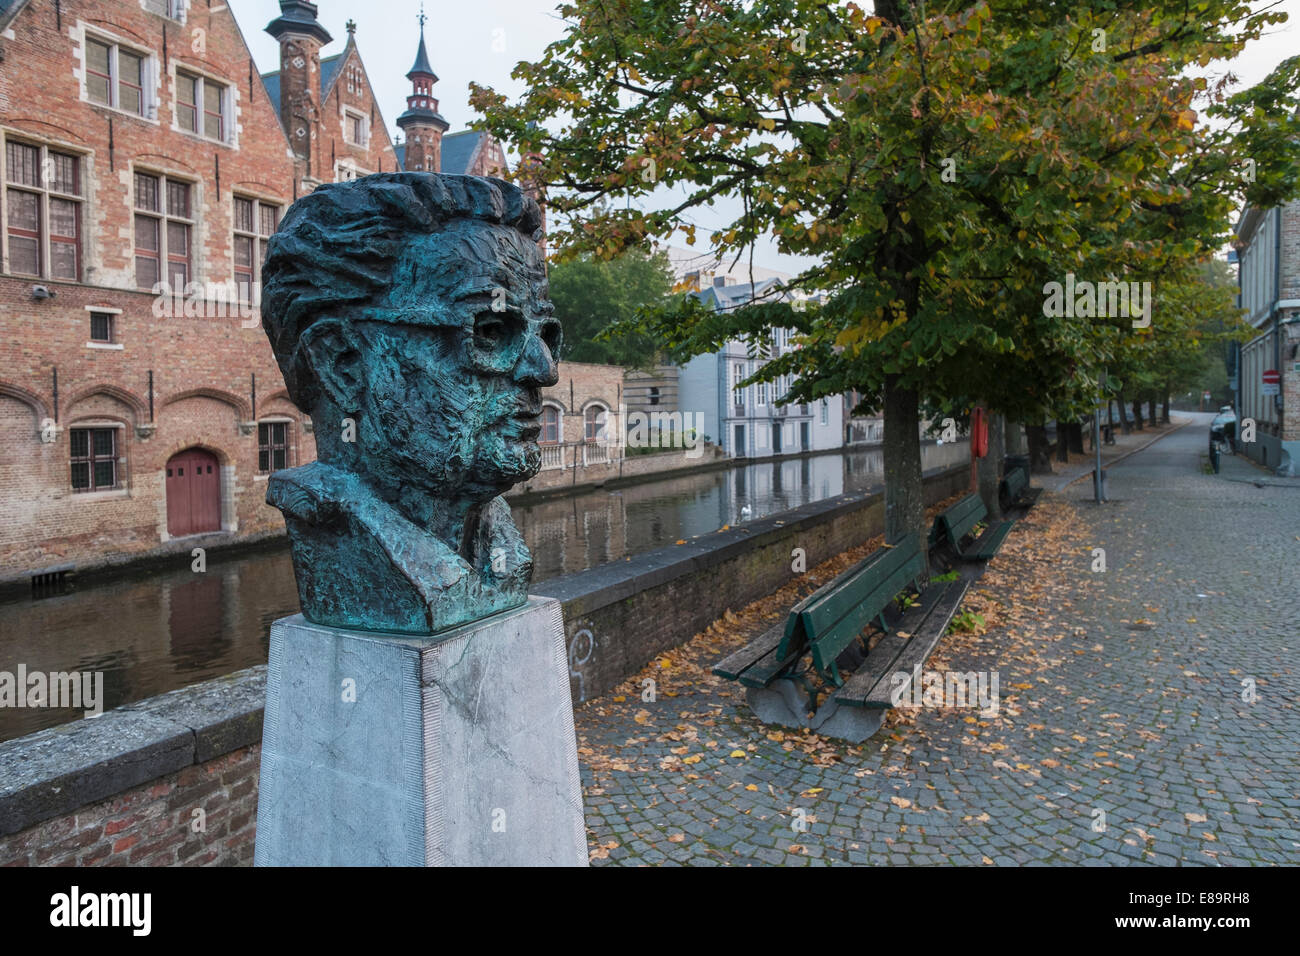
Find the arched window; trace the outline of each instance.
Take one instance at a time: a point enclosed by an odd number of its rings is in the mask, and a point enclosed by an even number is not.
[[[592,405],[586,409],[584,414],[585,440],[589,442],[603,441],[606,435],[605,431],[607,416],[607,408],[602,405]]]
[[[538,441],[542,444],[558,444],[560,437],[560,418],[559,411],[555,406],[547,405],[542,409],[541,424],[541,430]]]

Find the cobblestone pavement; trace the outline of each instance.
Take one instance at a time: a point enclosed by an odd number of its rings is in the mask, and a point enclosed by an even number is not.
[[[1300,863],[1300,713],[1298,699],[1300,490],[1223,481],[1204,473],[1205,435],[1199,421],[1110,467],[1110,503],[1098,511],[1085,481],[1044,496],[973,589],[965,605],[986,617],[987,630],[946,636],[930,667],[999,673],[1001,697],[997,716],[959,708],[896,710],[875,738],[860,747],[756,723],[735,686],[708,675],[708,666],[773,620],[799,596],[794,589],[732,615],[577,715],[593,864],[1093,864],[1236,865]],[[1106,570],[1094,572],[1095,548],[1105,549]],[[656,700],[641,699],[647,678],[655,679]]]

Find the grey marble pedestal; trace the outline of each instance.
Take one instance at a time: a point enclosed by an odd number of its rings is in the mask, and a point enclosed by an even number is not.
[[[526,606],[426,638],[343,630],[315,625],[298,615],[275,622],[271,632],[255,855],[256,865],[587,865],[587,850],[561,609],[554,599],[530,598]]]

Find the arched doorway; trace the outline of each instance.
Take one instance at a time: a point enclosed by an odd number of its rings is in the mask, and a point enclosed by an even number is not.
[[[168,534],[174,537],[221,530],[220,466],[216,456],[199,448],[191,448],[178,453],[169,460],[166,467],[166,486]]]

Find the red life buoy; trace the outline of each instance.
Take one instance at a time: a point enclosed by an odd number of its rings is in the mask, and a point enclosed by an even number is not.
[[[973,410],[971,426],[972,456],[978,458],[986,457],[988,450],[988,424],[985,410],[981,407],[977,407]]]

